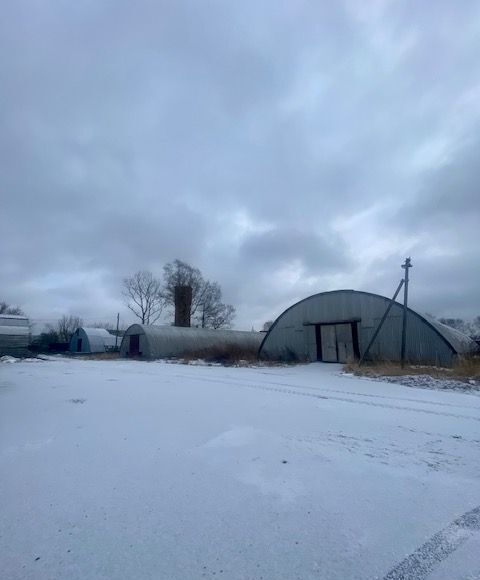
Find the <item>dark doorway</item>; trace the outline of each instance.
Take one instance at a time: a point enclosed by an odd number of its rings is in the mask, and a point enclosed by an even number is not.
[[[321,329],[321,325],[316,323],[315,328],[316,341],[317,353],[317,361],[322,361],[322,350]]]
[[[360,351],[358,333],[358,324],[359,323],[356,322],[352,323],[352,335],[354,352],[354,356],[355,360],[359,360],[360,358]]]
[[[82,352],[82,338],[78,338],[77,341],[77,352]]]
[[[315,325],[315,329],[317,350],[317,360],[325,362],[335,362],[344,363],[359,358],[359,351],[357,322],[335,322]]]
[[[140,351],[139,350],[139,343],[140,335],[130,335],[130,341],[129,354],[132,356],[139,356]]]

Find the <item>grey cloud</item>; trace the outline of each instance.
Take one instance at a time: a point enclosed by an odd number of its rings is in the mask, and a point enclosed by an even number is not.
[[[414,271],[414,297],[422,310],[445,316],[450,312],[456,312],[458,316],[471,317],[480,311],[480,279],[478,233],[480,229],[480,169],[478,163],[480,152],[480,141],[476,135],[478,124],[471,126],[474,135],[458,143],[443,163],[423,174],[414,195],[410,195],[386,221],[387,227],[405,238],[418,238],[411,248],[417,265]]]
[[[262,268],[274,268],[298,259],[309,273],[332,272],[344,269],[348,264],[345,247],[339,240],[329,240],[315,234],[287,228],[280,228],[271,231],[250,236],[243,244],[240,250],[240,258],[251,264],[255,262]]]
[[[475,124],[472,128],[472,132],[475,137],[464,143],[460,143],[452,154],[451,159],[429,174],[419,192],[417,201],[411,204],[412,208],[411,212],[415,214],[417,221],[426,221],[444,218],[458,218],[461,214],[475,215],[480,226],[480,140],[477,135],[479,126]]]
[[[445,0],[437,3],[434,11],[418,2],[374,4],[350,0],[336,3],[178,2],[97,2],[37,4],[19,1],[5,3],[0,29],[0,123],[1,249],[3,299],[21,303],[34,318],[63,310],[90,317],[121,307],[119,282],[125,274],[145,266],[160,274],[163,263],[177,257],[190,261],[223,285],[225,298],[239,306],[239,326],[257,324],[304,294],[343,285],[387,293],[398,278],[400,261],[411,251],[418,263],[411,298],[444,314],[477,314],[479,281],[472,263],[478,261],[476,193],[478,146],[475,136],[480,110],[475,103],[480,77],[476,56],[480,47],[478,2],[464,2],[461,8]],[[452,299],[454,285],[436,283],[442,263],[450,266],[461,286],[462,299]],[[234,217],[243,213],[251,223],[244,228]]]

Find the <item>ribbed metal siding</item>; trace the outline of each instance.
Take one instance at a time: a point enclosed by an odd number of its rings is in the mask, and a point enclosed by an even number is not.
[[[28,356],[28,348],[30,340],[30,333],[29,322],[27,318],[16,316],[0,315],[0,356],[8,355],[17,357]]]
[[[215,330],[166,326],[151,326],[135,324],[127,329],[120,348],[120,356],[128,356],[130,345],[130,335],[140,335],[140,351],[143,358],[154,359],[181,356],[191,352],[198,352],[205,349],[228,346],[235,346],[239,348],[258,349],[264,335],[254,332],[223,330]]]
[[[81,353],[99,353],[113,350],[115,347],[115,336],[112,335],[105,329],[82,327],[84,328],[78,328],[72,336],[69,348],[70,352],[75,353],[79,352],[77,349],[77,342],[79,338],[82,339],[82,344]]]
[[[364,352],[389,302],[385,297],[356,291],[342,290],[313,296],[298,303],[283,313],[274,324],[265,338],[260,353],[260,357],[281,358],[290,358],[294,356],[302,360],[316,360],[316,344],[313,325],[320,323],[348,321],[359,319],[358,331],[360,354]],[[450,366],[457,352],[448,343],[428,322],[410,309],[408,313],[407,356],[412,363],[425,363]],[[402,305],[395,303],[371,350],[371,357],[386,360],[399,361],[401,346]]]

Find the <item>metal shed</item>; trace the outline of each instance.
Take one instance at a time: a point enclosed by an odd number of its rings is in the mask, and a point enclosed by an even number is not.
[[[70,341],[70,352],[75,353],[96,353],[112,351],[115,349],[116,343],[116,337],[109,333],[106,329],[81,327],[74,332]],[[120,344],[120,339],[117,339],[117,344]]]
[[[120,350],[121,356],[138,356],[148,359],[155,359],[182,356],[191,353],[200,352],[207,349],[220,348],[232,346],[244,349],[252,349],[256,351],[260,345],[263,335],[256,332],[225,330],[214,330],[197,328],[154,325],[133,324],[127,330],[123,338]]]
[[[259,350],[260,358],[287,360],[292,359],[309,361],[342,362],[361,358],[390,301],[385,297],[367,292],[350,290],[339,290],[316,294],[298,302],[283,312],[274,323],[264,338]],[[408,308],[407,322],[406,358],[412,363],[436,364],[450,367],[456,356],[476,351],[475,342],[465,335],[428,317]],[[369,358],[373,360],[400,361],[403,305],[395,302],[369,353]]]
[[[19,357],[28,355],[28,348],[30,340],[30,327],[28,318],[23,316],[13,315],[6,315],[2,314],[0,317],[0,356],[9,355]]]

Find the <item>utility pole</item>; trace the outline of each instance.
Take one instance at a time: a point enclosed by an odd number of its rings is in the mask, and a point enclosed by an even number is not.
[[[368,357],[370,350],[378,335],[391,309],[395,303],[395,301],[405,281],[402,279],[399,284],[395,293],[389,303],[387,308],[384,313],[381,320],[372,337],[366,349],[359,362],[360,367]]]
[[[119,313],[117,313],[117,317],[116,332],[115,350],[117,350],[118,341],[119,323]]]
[[[404,282],[404,304],[403,311],[402,332],[401,355],[401,366],[403,369],[405,364],[406,346],[407,317],[408,307],[408,294],[409,274],[409,270],[412,266],[410,257],[405,259],[405,263],[401,266],[405,271]]]

